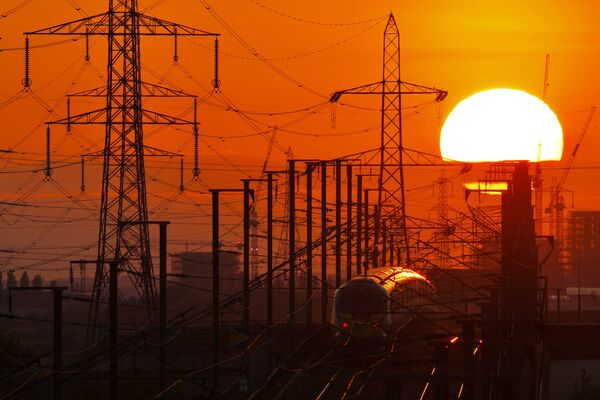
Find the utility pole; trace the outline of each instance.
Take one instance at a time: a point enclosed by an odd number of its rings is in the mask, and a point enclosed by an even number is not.
[[[258,222],[252,219],[256,217],[255,191],[250,188],[250,182],[258,182],[261,184],[269,180],[266,178],[258,178],[254,179],[242,179],[243,185],[243,265],[243,289],[244,293],[243,300],[243,304],[242,323],[243,329],[247,332],[249,328],[250,314],[250,269],[252,265],[251,257],[256,250],[253,245],[257,245],[255,224]],[[252,232],[254,232],[254,236],[250,237]],[[254,273],[256,277],[256,271]]]
[[[327,323],[328,292],[327,273],[327,161],[321,161],[320,165],[321,171],[321,290],[321,311],[322,323]]]
[[[142,222],[134,221],[124,221],[122,225],[133,225],[138,224],[153,225],[159,225],[159,300],[158,315],[159,319],[158,340],[159,344],[158,348],[159,370],[159,391],[163,391],[166,387],[166,370],[167,360],[166,337],[166,321],[167,299],[167,226],[171,223],[168,221],[146,221]]]
[[[109,315],[110,313],[109,334],[109,359],[110,365],[109,369],[110,381],[109,386],[110,400],[118,400],[118,278],[119,262],[115,260],[110,262],[109,267]]]
[[[218,392],[219,382],[220,343],[219,336],[220,321],[219,314],[219,253],[220,249],[219,232],[219,191],[212,190],[212,278],[212,284],[213,288],[212,299],[212,331],[213,347],[212,351],[213,355],[213,389]]]
[[[12,295],[12,291],[51,291],[53,295],[53,367],[54,371],[53,376],[53,399],[58,400],[62,399],[62,291],[69,289],[66,287],[9,287],[9,315],[12,315],[12,304],[13,306]]]
[[[363,226],[362,215],[363,205],[362,196],[363,192],[362,189],[363,175],[357,175],[357,186],[356,190],[357,194],[357,203],[356,207],[357,217],[356,240],[356,266],[357,270],[356,272],[359,277],[362,273],[362,232]]]
[[[159,391],[161,392],[166,389],[166,377],[167,355],[166,330],[167,293],[167,226],[170,222],[159,223],[159,241],[160,245],[159,254]]]
[[[218,391],[220,376],[220,370],[219,366],[220,360],[220,314],[219,309],[220,287],[220,264],[219,255],[220,251],[219,206],[219,196],[221,192],[229,193],[240,192],[244,192],[244,190],[236,189],[210,189],[212,196],[212,334],[213,376],[213,390]]]
[[[352,186],[353,180],[352,169],[352,165],[348,164],[346,167],[346,171],[347,187],[346,191],[347,199],[347,203],[346,230],[346,279],[347,281],[351,280],[352,276],[352,236],[353,238],[352,229],[352,209],[353,205],[352,200]]]
[[[296,267],[295,263],[296,251],[295,234],[296,226],[295,215],[296,211],[295,206],[295,160],[288,160],[289,165],[288,188],[289,218],[289,260],[288,258],[289,266],[289,314],[290,324],[294,323],[296,318],[295,314],[296,310],[295,293],[295,277],[296,273],[295,269]]]
[[[268,171],[267,176],[267,250],[267,326],[270,327],[273,322],[273,173]]]
[[[369,193],[370,189],[363,189],[364,195],[363,194],[364,202],[364,271],[365,275],[368,272],[370,259],[369,238],[370,219],[369,216]]]
[[[108,0],[108,12],[26,33],[26,52],[29,53],[29,36],[36,35],[96,36],[105,36],[108,41],[107,86],[90,89],[69,96],[103,97],[106,101],[106,107],[50,122],[48,124],[64,124],[69,128],[76,124],[96,124],[105,126],[104,151],[95,155],[103,158],[103,174],[101,203],[100,208],[97,264],[89,316],[90,327],[96,326],[101,302],[106,297],[109,275],[104,267],[105,260],[112,259],[123,260],[122,270],[130,276],[140,295],[140,299],[150,312],[155,309],[155,285],[150,250],[148,225],[122,225],[123,222],[144,221],[148,220],[144,159],[143,126],[147,124],[160,125],[189,125],[194,127],[194,133],[197,138],[197,120],[191,121],[163,114],[143,107],[142,100],[144,96],[163,97],[196,97],[180,91],[144,82],[141,75],[141,36],[211,36],[215,38],[219,35],[163,20],[139,12],[138,0]],[[28,76],[24,84],[27,89],[31,82]],[[215,75],[214,86],[218,88],[218,76]]]
[[[341,166],[342,161],[337,159],[334,164],[335,170],[335,189],[336,193],[335,214],[336,227],[335,240],[335,288],[339,287],[341,283],[341,230],[342,228],[341,219],[342,209],[341,211],[342,197],[341,189],[342,185],[342,164]]]
[[[249,321],[249,303],[250,299],[249,290],[249,279],[250,257],[250,247],[249,249],[250,242],[249,238],[250,234],[250,182],[247,180],[243,180],[243,293],[243,302],[242,323],[242,327],[245,333],[248,333]]]
[[[306,255],[307,259],[306,268],[307,282],[306,297],[307,295],[306,316],[307,331],[311,329],[313,321],[312,308],[312,293],[313,263],[313,253],[312,249],[313,235],[313,198],[312,177],[314,164],[308,162],[306,173],[307,219],[307,229],[306,233],[307,251]]]
[[[381,266],[387,266],[387,219],[383,219],[382,221],[381,219],[382,227],[382,241],[381,239],[382,247],[381,262]]]

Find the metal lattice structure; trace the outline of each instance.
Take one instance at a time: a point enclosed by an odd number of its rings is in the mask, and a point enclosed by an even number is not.
[[[410,264],[409,237],[407,230],[404,172],[403,170],[405,151],[403,144],[403,135],[401,110],[403,94],[436,94],[436,101],[442,101],[447,95],[446,91],[402,81],[400,73],[400,34],[394,16],[390,14],[384,33],[383,50],[383,77],[381,81],[336,92],[330,97],[330,102],[336,102],[344,94],[370,94],[381,95],[381,139],[378,154],[367,162],[372,163],[378,159],[379,173],[378,198],[377,207],[378,211],[376,226],[383,219],[394,220],[400,235],[404,250],[404,260]]]
[[[191,121],[166,115],[144,108],[142,102],[144,96],[163,97],[195,97],[179,90],[163,87],[142,81],[140,39],[141,35],[156,36],[215,36],[219,35],[140,14],[137,0],[108,0],[108,12],[25,34],[28,35],[104,35],[108,41],[107,85],[71,95],[80,96],[106,97],[106,107],[52,122],[49,124],[64,124],[69,127],[74,124],[98,124],[105,125],[104,149],[100,155],[103,159],[103,171],[96,272],[94,282],[90,312],[90,325],[95,326],[99,316],[99,305],[107,295],[109,281],[108,270],[105,265],[108,260],[117,260],[121,263],[120,270],[128,274],[136,289],[140,300],[151,315],[156,308],[156,297],[149,237],[144,158],[143,128],[145,124],[163,125],[188,124],[194,126],[194,135],[197,136],[197,122],[195,118]],[[218,88],[218,77],[215,78],[214,88]]]

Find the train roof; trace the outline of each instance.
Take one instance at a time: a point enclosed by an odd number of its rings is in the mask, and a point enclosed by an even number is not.
[[[400,283],[410,280],[421,280],[429,283],[429,281],[422,275],[413,270],[400,267],[379,267],[377,268],[369,269],[365,277],[372,280],[381,285],[389,282]]]

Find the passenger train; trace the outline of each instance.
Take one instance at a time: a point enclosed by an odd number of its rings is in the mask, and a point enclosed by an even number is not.
[[[332,325],[337,328],[337,335],[358,341],[374,340],[381,341],[386,339],[390,333],[416,318],[417,313],[425,313],[434,309],[436,289],[424,276],[412,270],[396,267],[381,267],[368,270],[367,274],[352,279],[339,287],[334,294],[332,318]]]

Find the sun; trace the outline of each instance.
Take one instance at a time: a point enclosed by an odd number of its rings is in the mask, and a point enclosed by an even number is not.
[[[465,162],[477,162],[514,160],[543,161],[562,159],[563,137],[561,125],[553,111],[541,100],[523,91],[510,89],[492,89],[477,93],[461,101],[448,116],[442,128],[440,140],[441,153],[444,159]]]

